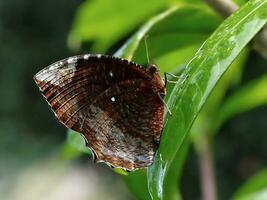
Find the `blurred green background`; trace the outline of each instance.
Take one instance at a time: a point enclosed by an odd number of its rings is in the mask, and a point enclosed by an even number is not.
[[[176,1],[149,1],[145,2],[139,1],[65,1],[61,0],[33,1],[10,0],[0,2],[0,87],[1,94],[0,115],[0,200],[36,199],[40,200],[47,199],[51,200],[70,199],[82,200],[121,199],[135,199],[134,195],[129,191],[120,176],[103,164],[93,164],[90,156],[81,153],[66,142],[66,129],[55,119],[54,115],[40,94],[32,79],[34,74],[49,64],[72,55],[86,53],[103,53],[112,54],[152,16],[162,11]],[[213,149],[219,199],[228,199],[237,189],[241,184],[267,165],[267,106],[263,104],[257,107],[236,115],[222,125],[212,144]],[[181,183],[181,193],[184,199],[201,199],[198,163],[198,158],[193,147],[189,151],[182,174]],[[226,98],[245,85],[267,73],[267,64],[265,59],[254,50],[248,52],[240,81],[226,91]],[[208,25],[202,24],[195,25],[190,32],[196,40],[188,45],[192,50],[184,48],[183,52],[178,53],[190,52],[179,64],[183,65],[192,54],[223,19],[215,14]],[[148,39],[151,59],[156,61],[160,66],[173,55],[157,56],[162,54],[159,50],[170,52],[176,55],[175,51],[171,51],[166,44],[170,38],[175,41],[175,35],[163,40],[157,44],[158,38],[163,36],[159,33]],[[183,47],[187,47],[184,41],[191,40],[182,28],[193,22],[184,18],[179,18],[183,24],[177,43]],[[146,64],[143,42],[134,59],[141,64]],[[170,59],[166,70],[173,69],[168,67],[177,64]],[[203,30],[201,34],[194,35],[194,30]],[[132,12],[123,9],[128,5]],[[120,15],[115,14],[120,11]]]
[[[74,54],[67,46],[67,38],[77,8],[82,1],[65,1],[61,0],[35,1],[31,0],[27,1],[13,0],[0,2],[0,67],[0,85],[1,91],[0,118],[1,135],[0,146],[0,200],[43,199],[57,200],[78,199],[130,199],[126,188],[116,176],[105,166],[92,164],[92,159],[88,156],[78,159],[73,159],[69,162],[59,155],[65,142],[66,136],[66,130],[56,119],[39,92],[32,78],[34,74],[50,63]]]

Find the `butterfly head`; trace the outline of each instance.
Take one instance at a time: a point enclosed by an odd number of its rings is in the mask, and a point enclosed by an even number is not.
[[[155,73],[159,71],[157,65],[155,64],[149,64],[148,68],[147,69],[149,73],[149,74],[153,75]]]

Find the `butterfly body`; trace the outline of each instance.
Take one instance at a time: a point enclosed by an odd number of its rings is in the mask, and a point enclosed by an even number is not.
[[[159,94],[165,94],[165,87],[155,66],[145,68],[132,62],[122,59],[110,56],[96,55],[87,54],[85,55],[71,57],[57,62],[45,68],[35,75],[34,79],[41,92],[51,107],[59,121],[69,128],[82,134],[85,139],[87,144],[95,154],[97,162],[104,162],[113,167],[117,167],[131,171],[140,168],[147,167],[153,163],[154,155],[159,143],[160,136],[163,124],[163,116],[164,106]]]

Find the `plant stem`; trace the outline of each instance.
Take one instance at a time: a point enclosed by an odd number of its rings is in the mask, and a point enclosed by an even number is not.
[[[225,18],[226,18],[229,16],[239,8],[233,1],[229,0],[203,0],[203,1],[216,11],[218,14]],[[263,28],[261,32],[258,33],[252,46],[252,48],[258,52],[266,59],[267,59],[267,27]]]
[[[204,0],[205,2],[219,14],[225,18],[232,14],[234,12],[238,9],[238,6],[233,2],[229,0]]]
[[[211,148],[208,142],[208,140],[206,136],[205,137],[204,135],[203,140],[205,140],[203,145],[200,151],[198,151],[199,164],[200,178],[202,194],[202,200],[216,200],[217,198],[216,184],[214,172],[213,161],[213,156]]]

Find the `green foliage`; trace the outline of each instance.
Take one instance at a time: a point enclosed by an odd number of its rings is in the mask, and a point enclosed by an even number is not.
[[[155,199],[168,199],[169,193],[165,193],[165,188],[169,187],[167,178],[169,169],[175,157],[179,155],[180,146],[182,145],[193,122],[206,100],[212,89],[235,58],[242,49],[260,29],[265,24],[266,18],[267,1],[262,1],[260,5],[259,2],[250,2],[243,7],[229,18],[223,22],[220,26],[202,46],[190,62],[182,75],[190,77],[185,81],[183,80],[178,83],[173,90],[170,98],[168,104],[175,115],[166,119],[166,122],[161,140],[160,146],[153,166],[149,168],[148,175],[149,184],[151,196]]]
[[[86,146],[85,142],[82,136],[78,133],[74,131],[70,130],[68,130],[67,135],[67,140],[68,144],[72,145],[71,146],[84,153],[91,154],[91,152],[89,148],[87,147]]]
[[[206,101],[204,106],[203,106],[202,110],[197,117],[190,131],[191,133],[191,138],[195,147],[197,152],[201,153],[201,151],[206,151],[206,147],[208,138],[216,133],[214,132],[219,129],[221,124],[218,123],[220,117],[218,117],[218,113],[220,113],[222,108],[221,104],[224,102],[225,94],[227,91],[227,89],[233,85],[237,84],[240,80],[242,69],[247,58],[248,52],[247,48],[244,48],[243,50],[235,60],[229,67],[229,71],[228,69],[223,76],[218,82],[210,95]]]
[[[146,1],[140,0],[131,1],[119,0],[114,1],[106,0],[99,1],[93,0],[95,1],[85,1],[80,7],[77,13],[71,33],[69,39],[69,43],[71,47],[77,47],[82,42],[90,40],[94,40],[95,42],[93,48],[94,51],[104,52],[109,47],[120,39],[126,36],[137,26],[152,14],[161,9],[165,6],[168,1],[162,0],[150,0]]]
[[[267,74],[266,74],[247,84],[242,87],[236,92],[234,93],[225,100],[218,114],[217,124],[216,122],[217,127],[231,117],[237,114],[248,111],[249,110],[262,105],[267,104],[267,92],[266,88],[267,84]]]
[[[140,170],[138,170],[130,173],[126,176],[124,176],[122,177],[129,189],[135,196],[138,199],[150,199],[150,195],[147,188],[147,177],[146,170],[144,169]]]
[[[147,36],[150,59],[158,64],[161,72],[171,72],[189,77],[185,79],[180,79],[175,86],[168,85],[166,101],[173,113],[171,117],[165,112],[165,124],[159,149],[156,155],[154,164],[148,168],[148,173],[144,170],[137,171],[122,177],[133,194],[140,200],[159,199],[173,200],[182,199],[177,187],[190,142],[193,141],[194,146],[201,154],[201,149],[208,137],[215,134],[224,122],[234,115],[267,103],[266,83],[266,75],[261,78],[250,83],[226,98],[225,94],[232,85],[239,83],[242,74],[242,70],[249,51],[245,46],[265,24],[267,19],[267,0],[256,0],[248,2],[239,10],[230,17],[224,21],[207,7],[201,3],[180,2],[152,1],[125,1],[121,0],[111,1],[95,1],[84,2],[78,10],[70,36],[70,43],[75,47],[77,43],[94,40],[92,51],[98,51],[103,52],[131,33],[138,25],[143,24],[139,30],[134,34],[127,41],[114,55],[119,57],[123,57],[141,64],[147,64],[145,48],[143,40]],[[68,141],[83,152],[84,150],[78,134],[69,133]],[[160,14],[154,14],[163,9]],[[167,5],[173,5],[167,9]],[[190,131],[192,137],[188,137]]]
[[[233,198],[233,200],[252,200],[250,199],[257,200],[263,200],[267,199],[267,169],[264,169],[255,175],[243,185],[240,188],[235,194]]]

